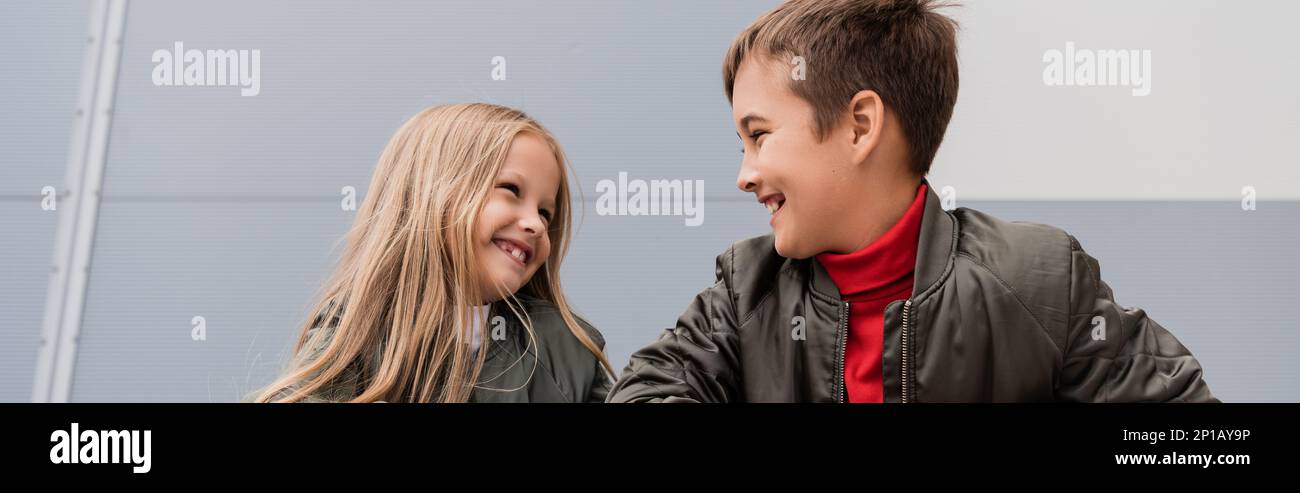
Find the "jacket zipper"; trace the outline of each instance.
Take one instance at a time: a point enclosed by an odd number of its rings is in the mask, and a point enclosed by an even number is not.
[[[912,389],[909,384],[909,324],[912,300],[907,298],[904,303],[902,314],[901,343],[901,402],[906,403],[910,402],[909,396]],[[837,396],[838,402],[842,403],[846,402],[845,397],[846,380],[844,375],[847,343],[846,325],[849,308],[849,302],[844,302],[840,311],[840,322],[839,326],[840,344],[839,358],[837,370],[838,391]]]
[[[902,313],[901,346],[901,384],[902,386],[901,399],[904,404],[909,402],[909,330],[909,319],[912,303],[912,299],[907,299],[904,304]]]
[[[845,395],[845,389],[846,383],[844,375],[847,343],[847,322],[849,310],[849,302],[845,301],[842,306],[840,312],[840,323],[839,332],[841,344],[839,354],[839,362],[837,374],[838,386],[838,402],[842,403],[846,402]]]

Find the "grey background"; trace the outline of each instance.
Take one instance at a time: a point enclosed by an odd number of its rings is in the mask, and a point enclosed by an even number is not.
[[[26,401],[31,397],[58,214],[41,210],[41,189],[46,185],[61,189],[77,100],[83,49],[86,44],[89,9],[85,2],[5,2],[0,19],[0,106],[0,401]]]
[[[733,186],[741,154],[719,78],[721,57],[735,33],[776,2],[306,2],[176,2],[135,0],[129,4],[107,162],[71,401],[231,401],[267,382],[279,371],[315,292],[329,272],[353,213],[339,210],[340,187],[365,190],[378,153],[401,121],[430,104],[476,100],[517,106],[558,134],[586,197],[563,279],[576,308],[605,334],[610,359],[621,369],[630,354],[668,328],[695,294],[712,283],[714,257],[735,240],[767,232],[766,211]],[[1121,303],[1143,307],[1198,355],[1214,393],[1226,401],[1299,401],[1295,351],[1300,349],[1300,309],[1292,287],[1300,268],[1292,258],[1300,209],[1295,81],[1299,72],[1291,53],[1300,36],[1281,24],[1300,13],[1300,4],[1276,2],[969,2],[954,14],[961,22],[962,94],[931,181],[958,190],[958,204],[1013,219],[1055,224],[1074,233],[1097,259]],[[0,95],[0,273],[0,401],[29,400],[57,215],[39,209],[40,187],[61,185],[86,33],[87,3],[13,2],[0,18],[0,67]],[[1063,49],[1067,40],[1086,48],[1152,49],[1154,74],[1151,97],[1131,98],[1127,88],[1045,87],[1041,81],[1043,50]],[[150,80],[152,52],[179,41],[194,49],[261,49],[261,95],[241,98],[234,87],[156,87]],[[685,228],[682,217],[601,217],[594,212],[595,184],[622,171],[636,179],[704,179],[706,196],[704,226]],[[1238,193],[1245,184],[1259,188],[1259,210],[1241,211]],[[490,80],[493,56],[507,57],[507,81]],[[206,318],[207,341],[189,339],[193,316]]]

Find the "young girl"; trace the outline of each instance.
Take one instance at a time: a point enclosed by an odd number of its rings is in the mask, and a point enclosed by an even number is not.
[[[601,334],[570,312],[557,277],[570,235],[570,200],[564,156],[554,136],[521,111],[489,104],[454,104],[429,108],[407,121],[390,140],[379,161],[338,267],[311,313],[320,314],[303,324],[288,371],[255,397],[258,402],[337,401],[360,402],[602,402],[610,386],[613,369],[604,355]]]

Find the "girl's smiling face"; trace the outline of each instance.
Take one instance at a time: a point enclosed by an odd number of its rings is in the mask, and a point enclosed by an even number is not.
[[[493,187],[475,225],[475,242],[482,301],[486,303],[502,299],[502,293],[515,293],[527,283],[548,258],[550,251],[549,225],[556,212],[556,201],[561,179],[559,163],[552,148],[542,137],[530,132],[522,132],[513,139],[502,167],[495,179]]]

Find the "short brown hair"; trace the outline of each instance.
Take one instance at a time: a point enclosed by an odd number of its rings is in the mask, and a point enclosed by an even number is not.
[[[813,106],[819,139],[825,139],[853,95],[862,90],[874,90],[897,115],[908,144],[912,169],[923,175],[928,172],[951,118],[958,90],[958,68],[956,46],[956,22],[937,12],[937,8],[949,6],[929,0],[791,0],[764,14],[737,36],[727,53],[722,70],[728,101],[732,99],[736,74],[745,57],[752,54],[773,59],[800,55],[805,61],[805,80],[792,81],[792,90]]]

